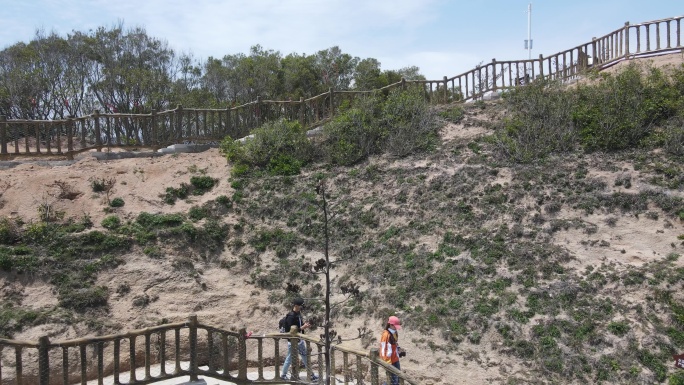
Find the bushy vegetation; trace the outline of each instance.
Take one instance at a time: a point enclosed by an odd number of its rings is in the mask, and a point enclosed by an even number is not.
[[[323,146],[323,153],[326,161],[335,165],[352,165],[368,157],[381,151],[381,142],[385,135],[377,120],[381,110],[381,100],[379,95],[362,98],[355,106],[340,113],[329,123],[324,126],[325,136]]]
[[[330,221],[330,249],[337,259],[336,289],[353,278],[363,280],[365,293],[333,316],[338,323],[361,314],[377,320],[398,312],[408,329],[433,338],[411,340],[422,349],[452,355],[462,352],[466,361],[474,349],[485,347],[527,369],[527,378],[511,377],[510,383],[528,383],[531,376],[553,383],[680,383],[682,376],[671,367],[671,356],[684,350],[684,307],[680,290],[684,280],[680,259],[684,234],[667,241],[671,252],[644,256],[643,264],[618,263],[597,256],[591,264],[571,252],[568,243],[577,242],[595,256],[619,254],[619,237],[598,237],[599,230],[619,226],[622,220],[638,221],[658,234],[684,219],[682,148],[682,118],[678,104],[681,72],[666,76],[648,70],[640,81],[629,72],[597,77],[594,83],[566,88],[557,83],[537,81],[509,93],[501,103],[448,107],[439,116],[456,123],[466,114],[483,114],[504,107],[508,117],[485,139],[457,138],[435,146],[434,116],[418,92],[398,92],[374,96],[343,108],[339,115],[324,127],[322,139],[310,143],[298,124],[282,121],[265,126],[244,142],[225,140],[221,151],[233,164],[233,175],[216,200],[194,205],[185,213],[164,214],[144,212],[129,220],[113,215],[102,220],[103,231],[87,231],[86,220],[72,223],[0,221],[0,268],[13,274],[43,274],[55,285],[61,308],[76,312],[95,312],[106,308],[111,289],[95,285],[97,273],[124,262],[121,256],[135,246],[150,258],[161,259],[173,254],[172,268],[194,275],[201,271],[200,264],[220,255],[219,266],[245,278],[258,290],[268,290],[270,301],[280,303],[295,291],[306,298],[321,298],[323,289],[318,279],[301,270],[304,264],[318,264],[310,251],[321,251],[322,219],[315,189],[326,180],[335,214]],[[185,200],[197,191],[216,188],[216,180],[201,176],[181,185],[172,195]],[[33,324],[47,317],[9,305],[1,317]],[[402,163],[375,159],[369,155],[412,156],[420,152],[426,166],[404,167]],[[619,102],[639,111],[607,119],[603,114],[620,112]],[[134,306],[144,306],[154,299],[136,295]],[[594,220],[593,214],[606,214],[605,224]],[[619,103],[610,107],[612,93]]]
[[[253,135],[242,140],[234,140],[229,137],[222,142],[221,151],[233,165],[233,176],[237,177],[256,172],[266,172],[272,175],[290,176],[299,174],[303,166],[315,160],[321,160],[334,165],[352,165],[367,159],[370,155],[384,153],[401,157],[428,150],[437,143],[437,124],[435,112],[430,108],[422,90],[415,87],[405,91],[394,89],[386,96],[380,93],[360,98],[352,104],[345,104],[334,118],[323,126],[323,138],[318,147],[311,143],[299,123],[282,120],[277,122],[266,124],[254,131]]]
[[[165,193],[160,196],[166,204],[173,205],[179,199],[188,199],[192,195],[197,195],[195,196],[203,195],[215,187],[218,183],[218,179],[205,175],[193,176],[190,179],[190,183],[181,183],[179,187],[168,187],[165,189]]]
[[[521,162],[530,162],[556,152],[568,152],[579,146],[588,151],[614,151],[641,146],[664,145],[667,150],[675,154],[681,152],[682,142],[682,109],[684,101],[684,66],[668,70],[635,64],[631,64],[615,74],[603,72],[576,86],[567,87],[557,81],[536,80],[530,84],[504,94],[505,103],[510,116],[502,122],[502,129],[494,136],[500,152],[504,157]]]
[[[228,136],[221,144],[221,150],[228,160],[233,163],[233,175],[258,171],[265,171],[273,175],[295,175],[299,173],[302,166],[311,161],[313,157],[313,146],[309,141],[304,130],[298,122],[282,120],[267,123],[252,132],[252,136],[247,138],[243,141],[234,140]]]
[[[385,99],[379,95],[365,98],[351,108],[341,113],[324,126],[325,139],[323,149],[325,160],[334,165],[354,165],[371,155],[385,152],[400,157],[427,150],[437,142],[437,127],[435,114],[429,105],[422,90],[416,87],[405,90],[393,89]]]

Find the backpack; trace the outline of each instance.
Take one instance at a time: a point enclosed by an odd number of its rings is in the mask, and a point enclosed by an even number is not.
[[[289,312],[281,319],[280,320],[278,325],[278,329],[280,333],[287,333],[290,331],[288,330],[287,329],[288,323],[287,321],[288,317],[294,312]]]
[[[287,314],[286,316],[282,318],[279,322],[278,327],[280,333],[286,333],[287,319]]]

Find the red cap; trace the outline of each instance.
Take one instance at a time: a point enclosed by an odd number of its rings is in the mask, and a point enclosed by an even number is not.
[[[390,316],[388,322],[391,325],[397,330],[400,330],[401,328],[401,322],[399,318],[395,316]]]

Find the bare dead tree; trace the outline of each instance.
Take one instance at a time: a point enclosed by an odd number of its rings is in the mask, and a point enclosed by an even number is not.
[[[351,281],[342,284],[339,288],[345,299],[336,303],[331,302],[332,285],[330,273],[333,268],[344,259],[331,260],[330,255],[330,224],[336,215],[330,213],[330,209],[325,182],[321,181],[315,188],[316,192],[320,199],[318,203],[319,207],[323,212],[323,222],[322,220],[324,241],[323,250],[323,258],[318,259],[315,264],[305,263],[302,268],[305,272],[313,274],[322,274],[325,278],[325,295],[324,300],[325,312],[324,319],[322,323],[324,331],[320,336],[324,343],[325,384],[330,385],[334,368],[331,367],[331,348],[334,341],[341,343],[344,339],[332,328],[333,324],[331,320],[331,310],[343,304],[353,298],[361,298],[361,292],[358,284]],[[354,338],[360,338],[369,332],[364,328],[359,328],[359,336]]]

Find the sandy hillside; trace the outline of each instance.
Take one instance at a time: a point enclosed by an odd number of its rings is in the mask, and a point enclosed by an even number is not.
[[[101,222],[108,215],[105,194],[92,192],[92,180],[105,178],[116,180],[110,198],[121,197],[126,205],[113,211],[123,219],[132,220],[141,212],[159,213],[186,212],[193,206],[212,200],[221,195],[231,196],[234,192],[228,180],[231,168],[215,148],[201,153],[185,153],[153,157],[100,161],[86,153],[74,162],[25,161],[20,165],[0,169],[0,217],[21,218],[25,221],[37,221],[41,204],[74,219],[89,215],[96,229],[102,229]],[[258,334],[274,332],[276,320],[283,310],[279,305],[269,303],[268,293],[257,289],[244,278],[235,276],[215,262],[232,257],[230,248],[208,262],[200,256],[190,255],[196,263],[194,272],[175,270],[171,265],[175,259],[189,256],[183,253],[169,254],[163,259],[152,259],[135,249],[125,257],[126,263],[113,270],[99,275],[100,283],[111,289],[109,317],[102,329],[108,332],[140,328],[160,323],[164,319],[172,322],[186,319],[191,314],[197,314],[202,322],[226,329],[246,328]],[[684,231],[684,223],[663,217],[651,218],[625,216],[619,218],[619,227],[610,219],[618,214],[596,214],[581,217],[596,230],[587,235],[585,230],[571,229],[555,233],[551,241],[564,247],[578,258],[571,263],[578,269],[603,263],[638,266],[661,258],[672,252],[684,252],[682,245],[673,243]],[[491,347],[497,340],[495,335],[484,335],[477,348],[469,347],[451,354],[438,351],[424,351],[424,340],[431,339],[438,343],[443,339],[438,331],[429,336],[407,328],[402,333],[402,345],[412,354],[402,364],[403,370],[429,384],[469,384],[504,383],[509,375],[525,376],[526,368],[511,364]],[[55,306],[57,302],[53,287],[42,280],[0,272],[0,296],[20,296],[22,306],[37,308]],[[167,187],[176,187],[194,175],[206,175],[219,179],[219,185],[208,193],[172,205],[164,204],[160,197]],[[601,160],[597,155],[589,169],[590,177],[605,181],[609,191],[624,191],[625,186],[616,186],[615,179],[629,176],[633,182],[629,192],[657,189],[641,179],[629,164],[620,165],[617,173],[600,168]],[[16,339],[34,341],[47,334],[52,341],[76,338],[92,332],[83,322],[74,322],[69,325],[44,325],[26,330],[16,335]],[[467,142],[487,132],[485,124],[492,116],[471,116],[458,125],[448,124],[441,132],[443,143]],[[437,162],[409,164],[401,160],[375,159],[395,167],[423,167],[427,169],[427,180],[444,175],[453,175],[458,169],[443,167]],[[380,320],[358,317],[337,328],[352,334],[364,325],[380,333]],[[649,60],[657,64],[682,64],[681,54]],[[561,211],[553,215],[558,219],[578,217],[577,212]],[[146,297],[149,303],[145,308],[133,306],[133,300]],[[424,237],[425,247],[436,247],[439,238]],[[504,169],[498,176],[502,185],[510,177]],[[303,251],[307,258],[316,257],[318,250]],[[128,285],[130,292],[114,293],[122,285]],[[360,342],[351,342],[354,347],[364,348]],[[71,199],[60,198],[66,190]],[[228,216],[225,221],[230,224],[235,219]],[[678,260],[678,266],[684,266],[684,260]]]

